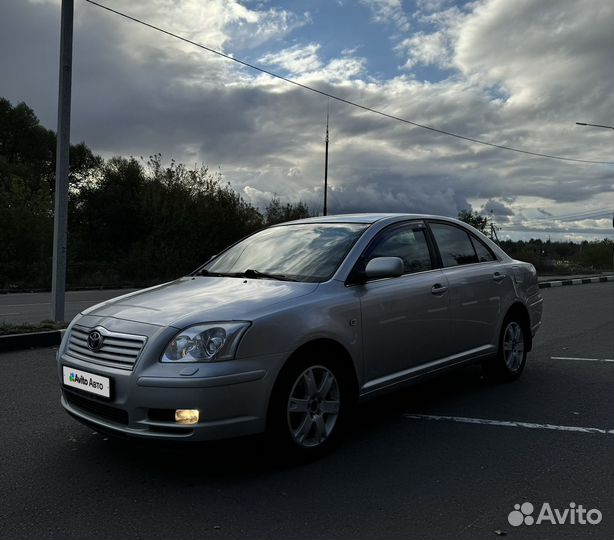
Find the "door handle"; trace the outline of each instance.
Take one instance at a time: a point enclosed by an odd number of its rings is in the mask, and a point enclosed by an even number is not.
[[[432,294],[442,294],[447,291],[448,287],[439,283],[435,283],[437,284],[433,285],[431,290]]]
[[[493,280],[497,282],[502,281],[507,276],[504,274],[502,274],[498,272],[495,272],[492,277],[493,277]]]

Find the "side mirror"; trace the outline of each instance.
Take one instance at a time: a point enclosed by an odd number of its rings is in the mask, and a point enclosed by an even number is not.
[[[366,279],[377,279],[393,277],[398,277],[402,275],[404,271],[404,265],[402,259],[398,257],[376,257],[369,261],[365,269],[365,275]]]

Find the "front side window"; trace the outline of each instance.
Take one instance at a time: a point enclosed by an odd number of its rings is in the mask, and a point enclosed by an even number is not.
[[[366,257],[365,264],[372,259],[378,257],[398,257],[402,259],[404,266],[404,273],[412,273],[424,271],[432,269],[432,264],[424,229],[424,228],[414,224],[409,226],[398,227],[384,233],[382,236],[368,252]]]
[[[202,273],[212,275],[242,276],[247,273],[249,277],[271,277],[296,281],[315,282],[325,281],[332,276],[351,248],[369,225],[364,224],[348,223],[309,223],[307,224],[285,225],[265,229],[237,243],[205,266]]]
[[[468,233],[459,227],[438,223],[431,223],[430,227],[437,243],[444,267],[450,267],[467,264],[478,263],[478,258],[474,249]]]

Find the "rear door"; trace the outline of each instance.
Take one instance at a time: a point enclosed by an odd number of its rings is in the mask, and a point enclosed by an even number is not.
[[[506,275],[505,266],[486,245],[473,234],[460,226],[442,222],[429,222],[429,226],[434,238],[449,287],[450,315],[452,322],[452,339],[455,349],[454,354],[476,354],[492,352],[497,341],[495,334],[498,329],[503,301],[507,288],[512,287],[511,276]]]
[[[358,264],[366,265],[371,258],[389,256],[401,257],[406,272],[400,277],[374,280],[358,286],[361,305],[364,350],[367,387],[374,387],[395,381],[397,375],[402,378],[402,371],[445,356],[448,343],[448,300],[446,279],[441,270],[436,269],[432,248],[429,244],[425,225],[421,222],[407,222],[391,226],[381,232],[366,250]]]

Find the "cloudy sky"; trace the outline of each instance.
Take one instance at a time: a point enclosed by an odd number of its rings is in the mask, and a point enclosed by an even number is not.
[[[246,199],[260,206],[276,194],[284,201],[304,200],[313,210],[321,209],[326,111],[330,105],[329,209],[332,214],[359,211],[424,212],[455,216],[463,208],[493,213],[504,237],[570,239],[612,237],[613,165],[576,163],[535,157],[474,144],[378,116],[285,83],[139,25],[80,0],[75,0],[72,142],[84,141],[103,157],[119,154],[146,157],[159,151],[166,158],[218,169]],[[614,125],[614,3],[610,0],[310,0],[269,1],[229,0],[99,0],[106,5],[309,86],[412,121],[471,137],[536,152],[594,161],[614,161],[614,130],[576,126],[575,121]],[[56,128],[60,0],[0,0],[0,94],[15,104],[25,100],[48,128]]]

